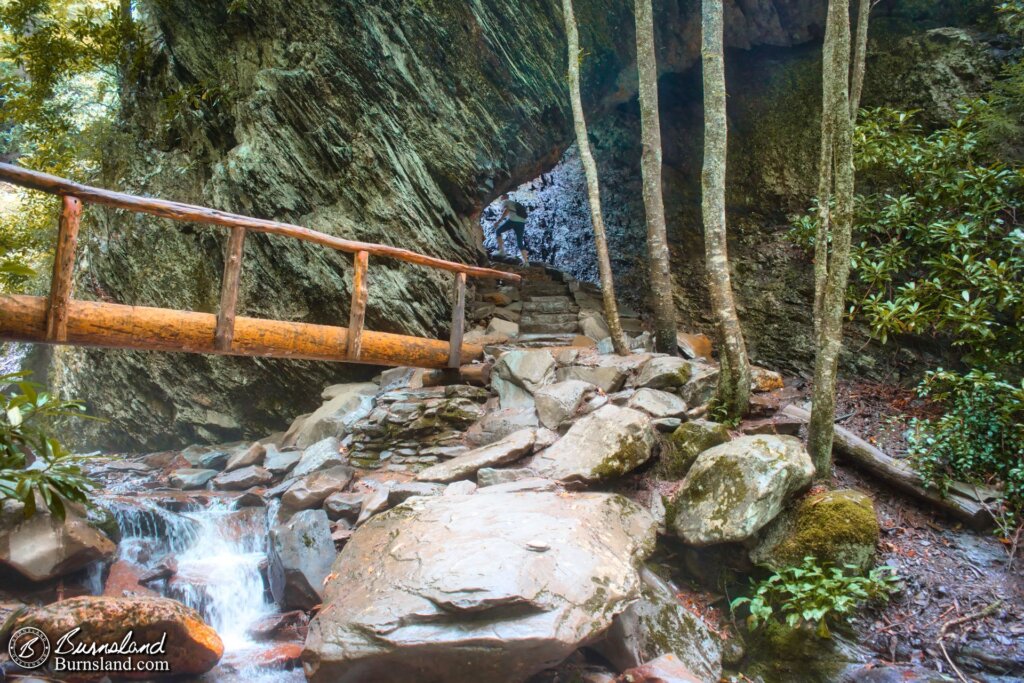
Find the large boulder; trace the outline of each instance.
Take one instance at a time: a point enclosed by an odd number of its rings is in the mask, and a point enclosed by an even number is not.
[[[686,415],[687,407],[686,403],[676,395],[661,390],[646,388],[641,388],[628,399],[627,406],[644,412],[655,418],[680,418]]]
[[[499,441],[463,454],[445,462],[434,465],[419,473],[415,479],[424,482],[452,482],[474,476],[480,468],[502,466],[518,460],[532,450],[536,436],[536,429],[528,428],[513,433]]]
[[[811,459],[799,439],[789,436],[758,435],[741,437],[703,452],[690,469],[669,506],[669,521],[678,536],[688,543],[699,546],[721,543],[746,541],[780,513],[787,497],[809,484],[815,472]]]
[[[648,569],[644,569],[641,575],[643,583],[640,599],[615,618],[611,627],[595,647],[616,669],[623,670],[633,668],[667,654],[673,654],[703,683],[717,683],[722,673],[722,654],[720,641],[707,627],[701,618],[682,606],[675,597],[675,593],[666,582]]]
[[[266,453],[265,446],[257,441],[251,444],[241,446],[232,453],[227,461],[225,468],[226,471],[233,471],[245,467],[262,464]]]
[[[219,474],[218,470],[208,469],[182,468],[173,471],[168,478],[168,483],[171,487],[183,490],[192,490],[204,488],[208,482]]]
[[[724,424],[706,420],[693,420],[678,427],[666,440],[665,446],[661,451],[658,473],[662,478],[676,480],[683,478],[701,453],[730,440],[728,428]]]
[[[274,475],[267,470],[258,466],[249,466],[229,472],[222,473],[212,480],[215,487],[222,490],[242,490],[257,486],[266,485],[273,481]]]
[[[341,445],[339,440],[332,436],[321,440],[305,448],[299,461],[291,471],[291,476],[296,477],[304,476],[319,470],[347,464],[347,458],[341,455]]]
[[[354,420],[369,413],[373,403],[373,397],[378,391],[378,386],[373,383],[354,383],[345,385],[332,385],[327,394],[330,398],[313,413],[295,421],[282,440],[283,445],[305,448],[329,437],[340,437]]]
[[[282,495],[282,504],[291,510],[295,511],[319,507],[331,494],[342,491],[352,478],[353,472],[352,468],[345,466],[338,466],[325,470],[321,470],[298,480]]]
[[[469,427],[465,433],[466,442],[473,446],[483,446],[496,442],[517,431],[527,428],[535,428],[539,426],[537,414],[533,407],[503,409],[486,413],[481,419]]]
[[[293,515],[287,522],[272,529],[270,533],[268,574],[271,591],[277,604],[284,609],[296,609],[309,610],[320,602],[322,586],[336,555],[327,513],[322,510],[304,510]]]
[[[533,394],[541,387],[554,381],[555,377],[555,362],[550,352],[542,350],[517,350],[504,353],[495,364],[494,373],[500,378],[512,383]]]
[[[656,436],[649,418],[639,411],[612,405],[605,406],[577,421],[561,440],[536,455],[528,467],[540,476],[568,483],[590,483],[622,476],[650,459]]]
[[[135,661],[142,662],[160,661],[167,662],[169,672],[176,676],[200,675],[215,667],[225,649],[219,635],[205,623],[197,611],[174,600],[156,597],[76,597],[41,607],[28,608],[13,622],[12,631],[26,627],[33,627],[43,632],[54,648],[60,638],[72,632],[71,642],[84,645],[117,645],[127,638],[137,646],[163,643],[163,655],[135,655]],[[154,674],[150,670],[133,671],[133,667],[118,668],[118,679],[152,679]],[[74,674],[75,680],[97,680],[105,678],[107,674],[83,669]],[[65,655],[69,661],[96,663],[96,656]],[[106,654],[108,661],[126,662],[130,656]]]
[[[821,563],[830,563],[837,567],[852,565],[862,573],[873,565],[879,535],[879,525],[872,501],[866,494],[854,490],[838,490],[819,493],[804,498],[791,510],[787,510],[766,527],[757,546],[750,552],[751,561],[775,570],[801,564],[804,557],[813,556]]]
[[[676,389],[686,384],[690,379],[692,372],[692,367],[689,362],[681,358],[670,356],[660,356],[653,358],[643,366],[635,382],[636,386],[654,389]]]
[[[112,558],[116,551],[116,545],[108,536],[90,524],[85,515],[69,506],[64,522],[54,519],[41,504],[35,515],[29,519],[24,519],[22,504],[7,500],[0,518],[0,561],[31,581],[43,581],[66,575],[84,568],[94,562]]]
[[[597,638],[640,594],[637,566],[654,548],[655,521],[640,507],[620,496],[602,493],[525,493],[460,496],[416,497],[370,520],[351,537],[335,564],[324,594],[324,606],[310,625],[303,658],[306,677],[315,683],[393,682],[520,683],[533,674],[559,663],[577,648]]]
[[[570,379],[550,384],[537,391],[535,395],[536,408],[540,423],[549,429],[556,430],[576,416],[577,412],[587,399],[599,390],[594,384],[580,380]]]

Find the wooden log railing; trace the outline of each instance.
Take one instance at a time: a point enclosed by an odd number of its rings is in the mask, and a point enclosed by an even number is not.
[[[498,279],[517,284],[521,278],[516,274],[449,261],[392,246],[349,240],[291,224],[260,219],[198,206],[101,189],[0,162],[0,181],[61,196],[62,208],[49,297],[0,296],[0,340],[204,353],[330,360],[385,365],[406,365],[433,368],[456,368],[483,355],[481,346],[463,343],[467,277]],[[76,301],[71,298],[76,245],[81,214],[86,202],[177,220],[229,228],[218,315],[98,302]],[[354,255],[352,295],[348,328],[236,317],[245,239],[249,232],[275,234],[309,242]],[[368,270],[370,256],[389,258],[454,273],[453,312],[449,342],[364,330],[369,295]]]

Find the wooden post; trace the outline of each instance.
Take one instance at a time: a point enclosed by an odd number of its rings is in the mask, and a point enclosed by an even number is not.
[[[368,299],[368,287],[367,274],[369,253],[365,251],[357,252],[353,261],[354,267],[352,295],[348,331],[346,357],[350,360],[359,360],[362,344],[362,335],[364,326],[366,307]]]
[[[62,207],[55,253],[47,316],[46,337],[48,341],[63,342],[67,340],[68,305],[70,300],[73,281],[75,254],[79,229],[82,204],[76,197],[65,195],[62,199]]]
[[[231,231],[226,253],[220,298],[220,303],[215,334],[215,348],[220,351],[230,350],[233,338],[244,244],[246,233],[245,228],[235,227]]]
[[[464,272],[456,273],[454,292],[454,302],[451,327],[450,342],[449,368],[459,368],[461,364],[461,349],[464,333],[466,283],[467,277]]]

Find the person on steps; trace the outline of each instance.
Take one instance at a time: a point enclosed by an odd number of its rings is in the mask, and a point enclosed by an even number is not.
[[[514,231],[518,248],[520,252],[524,266],[529,266],[528,253],[525,240],[525,227],[528,211],[525,206],[514,200],[506,193],[501,196],[503,211],[496,222],[497,226],[496,235],[499,250],[504,256],[505,252],[503,234],[509,231]]]

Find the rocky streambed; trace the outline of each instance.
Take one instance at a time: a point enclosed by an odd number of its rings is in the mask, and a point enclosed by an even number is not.
[[[0,533],[4,633],[32,625],[55,638],[73,621],[98,638],[163,628],[174,641],[173,672],[217,680],[588,682],[757,680],[772,681],[944,680],[912,658],[897,664],[855,628],[826,641],[807,631],[754,633],[730,618],[727,603],[748,580],[813,554],[820,561],[866,569],[875,563],[880,534],[873,491],[809,489],[815,472],[797,434],[801,426],[776,411],[801,396],[792,383],[763,368],[755,372],[754,416],[734,429],[708,420],[707,407],[719,372],[696,337],[680,337],[687,359],[648,353],[641,334],[630,357],[601,353],[595,340],[576,335],[503,335],[480,324],[492,367],[484,385],[424,386],[437,378],[409,367],[388,370],[369,382],[327,387],[320,409],[295,419],[289,430],[253,442],[192,446],[180,451],[94,458],[89,471],[102,485],[92,510],[73,510],[63,524],[44,516],[24,522],[15,506],[6,503]]]

